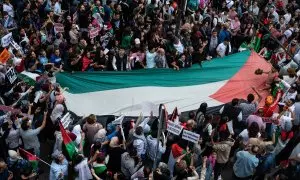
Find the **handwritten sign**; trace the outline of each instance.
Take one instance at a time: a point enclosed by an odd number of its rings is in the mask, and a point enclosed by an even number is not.
[[[61,122],[63,126],[65,129],[68,128],[68,127],[72,122],[73,121],[71,117],[71,115],[69,112],[67,113],[61,118]]]
[[[0,62],[4,64],[9,60],[10,56],[10,54],[8,50],[6,49],[5,49],[1,52],[0,57]]]
[[[64,32],[64,28],[63,24],[59,23],[55,23],[54,26],[55,31],[58,33]]]
[[[17,79],[17,75],[15,71],[14,72],[14,68],[11,67],[6,73],[6,75],[11,84],[13,84],[16,79]]]
[[[186,130],[183,130],[182,139],[184,139],[191,142],[196,143],[197,143],[200,137],[200,135],[196,133]]]
[[[13,37],[12,39],[12,33],[10,33],[6,35],[1,38],[1,43],[2,47],[8,47],[9,46],[11,41],[12,41]]]
[[[90,39],[92,39],[96,37],[96,35],[97,37],[99,32],[98,28],[94,28],[90,30],[89,33]]]
[[[178,135],[180,134],[183,128],[180,124],[177,124],[169,120],[168,119],[167,127],[167,131],[173,134]]]

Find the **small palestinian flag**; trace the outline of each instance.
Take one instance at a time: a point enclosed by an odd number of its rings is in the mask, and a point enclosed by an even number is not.
[[[262,37],[262,34],[258,33],[251,43],[251,45],[250,45],[252,49],[256,52],[259,52],[260,50],[261,41]]]
[[[38,74],[25,71],[24,71],[19,74],[18,75],[19,78],[24,81],[27,85],[34,86],[36,83],[37,79],[40,75]]]
[[[38,166],[38,160],[39,158],[35,155],[34,155],[27,151],[21,148],[19,148],[19,151],[21,155],[27,159],[30,163],[33,169],[33,170],[37,170]]]
[[[65,145],[67,151],[70,158],[72,159],[77,150],[76,149],[74,142],[73,142],[67,133],[63,126],[61,122],[59,121],[60,130],[62,135],[64,145]]]

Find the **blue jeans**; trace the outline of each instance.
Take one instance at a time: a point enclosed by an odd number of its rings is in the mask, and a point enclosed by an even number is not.
[[[208,162],[207,161],[206,170],[205,180],[210,180],[212,175],[213,170],[212,165]],[[201,175],[202,166],[200,166],[196,168],[196,171],[200,177]]]

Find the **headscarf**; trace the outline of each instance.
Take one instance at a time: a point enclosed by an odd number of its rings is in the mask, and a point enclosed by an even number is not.
[[[73,132],[76,136],[76,137],[75,141],[77,145],[79,145],[81,141],[81,126],[80,125],[76,125],[76,127],[75,125],[72,131],[72,134]]]
[[[57,104],[54,108],[52,112],[50,117],[54,125],[55,123],[56,122],[58,118],[62,116],[64,111],[64,106],[61,104]]]

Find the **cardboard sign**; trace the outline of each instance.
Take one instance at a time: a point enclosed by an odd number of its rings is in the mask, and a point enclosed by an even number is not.
[[[167,130],[167,131],[173,134],[178,135],[180,134],[183,128],[180,124],[177,124],[169,120],[168,119]]]
[[[200,135],[198,134],[187,130],[183,130],[182,139],[184,139],[191,142],[196,143],[199,141]]]
[[[0,57],[0,62],[4,64],[9,60],[10,56],[10,54],[8,50],[6,49],[5,49],[1,52]]]
[[[10,33],[6,35],[1,38],[1,43],[2,47],[8,47],[10,44],[13,38],[12,37],[12,33]]]
[[[55,31],[58,33],[64,32],[64,28],[63,24],[59,23],[55,23],[54,26]]]
[[[14,72],[14,68],[11,67],[6,73],[6,75],[11,84],[13,84],[16,79],[17,79],[17,75],[15,71]]]
[[[90,30],[89,33],[90,39],[92,39],[96,37],[97,35],[98,37],[99,30],[96,28],[94,28]]]

